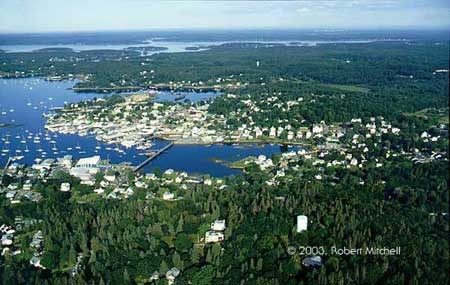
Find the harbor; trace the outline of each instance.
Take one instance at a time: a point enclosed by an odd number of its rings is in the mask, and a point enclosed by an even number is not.
[[[72,133],[59,133],[46,130],[44,126],[48,118],[41,115],[51,113],[68,103],[91,99],[99,96],[98,93],[77,93],[69,89],[75,81],[63,81],[51,82],[40,79],[0,79],[0,94],[11,94],[2,98],[0,109],[0,137],[0,165],[4,166],[9,157],[18,157],[17,162],[30,165],[48,158],[54,159],[68,155],[72,155],[74,159],[98,155],[112,163],[128,162],[135,167],[142,163],[149,149],[162,149],[168,142],[148,135],[143,142],[138,142],[128,148],[121,144],[109,141],[101,142],[88,132],[83,136]],[[203,173],[218,176],[234,175],[239,174],[239,170],[229,168],[219,163],[215,163],[216,159],[223,161],[236,161],[248,156],[256,156],[263,154],[269,157],[273,154],[282,152],[280,146],[276,144],[253,144],[245,147],[229,144],[175,144],[169,150],[151,160],[152,161],[139,169],[147,173],[155,169],[165,170],[170,169],[192,173]],[[217,93],[211,93],[181,92],[191,101],[213,98]],[[174,100],[174,94],[170,92],[158,92],[155,97],[155,101],[160,102]]]

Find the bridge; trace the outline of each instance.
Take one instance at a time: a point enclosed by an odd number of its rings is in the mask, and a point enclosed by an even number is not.
[[[132,170],[135,172],[139,171],[139,170],[165,151],[172,147],[174,144],[175,143],[171,142],[169,144],[158,150],[150,152],[148,155],[148,158],[141,163]]]

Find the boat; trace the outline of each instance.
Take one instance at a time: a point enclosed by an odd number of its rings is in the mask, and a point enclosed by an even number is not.
[[[178,101],[184,99],[186,96],[182,94],[179,94],[175,96],[174,99],[176,101]]]
[[[28,153],[30,150],[29,151],[27,144],[26,147],[24,151],[24,152]]]

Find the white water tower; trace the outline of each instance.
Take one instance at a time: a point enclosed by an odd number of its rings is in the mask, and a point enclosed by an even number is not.
[[[307,229],[308,220],[307,216],[302,215],[298,215],[297,218],[297,232],[299,232],[306,231]]]

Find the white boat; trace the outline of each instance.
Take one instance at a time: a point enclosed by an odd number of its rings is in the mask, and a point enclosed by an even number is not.
[[[27,144],[26,147],[24,151],[24,152],[28,153],[30,150],[29,151]]]

